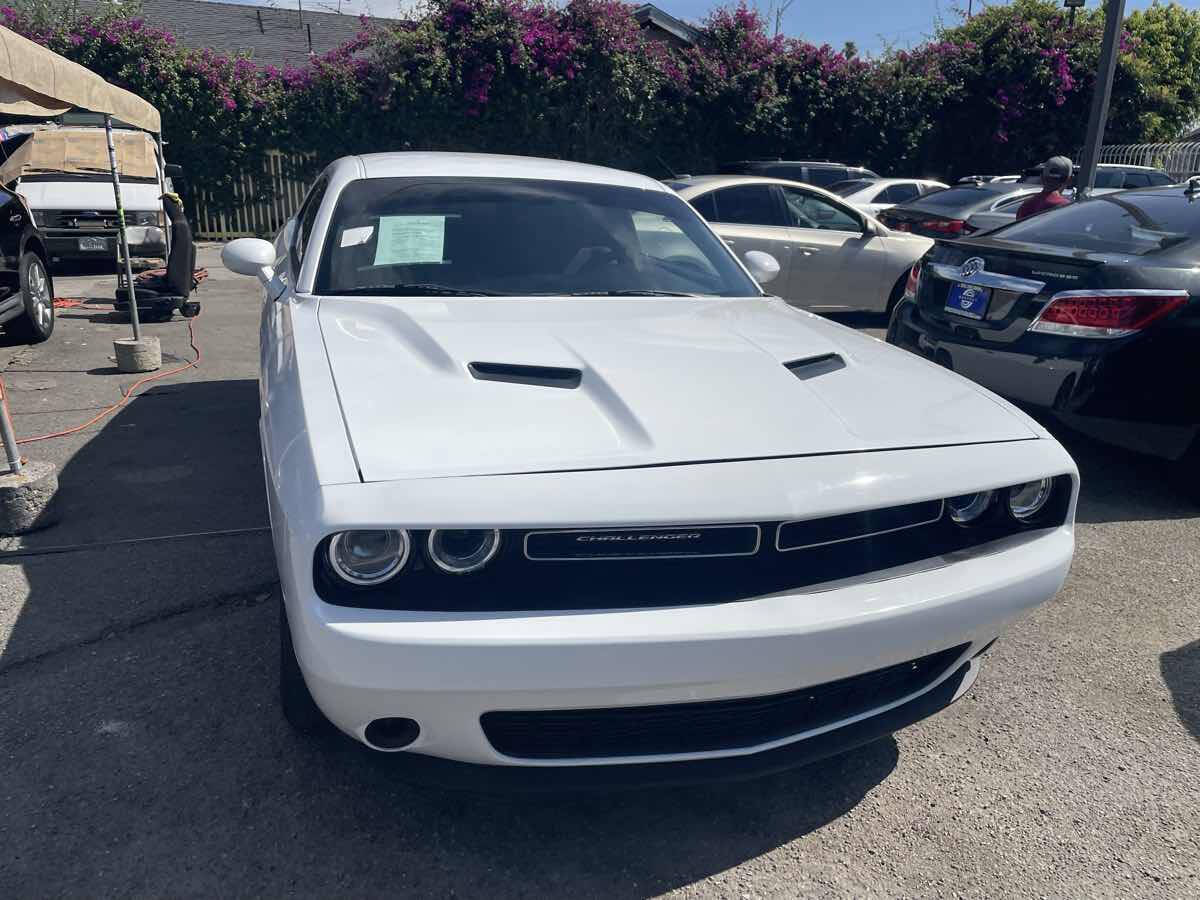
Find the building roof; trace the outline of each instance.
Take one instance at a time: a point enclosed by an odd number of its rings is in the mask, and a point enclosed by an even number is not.
[[[172,32],[182,46],[194,49],[210,49],[224,56],[244,55],[260,66],[303,66],[310,58],[310,54],[320,56],[341,46],[353,39],[361,29],[360,17],[298,8],[296,4],[280,8],[203,0],[142,0],[138,16],[150,24]]]
[[[647,3],[633,10],[633,17],[643,28],[660,35],[675,44],[690,46],[698,43],[701,33],[698,29],[664,11],[655,5]]]

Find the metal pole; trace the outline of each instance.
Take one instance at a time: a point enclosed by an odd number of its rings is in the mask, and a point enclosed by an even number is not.
[[[155,143],[157,148],[158,158],[160,194],[166,194],[165,171],[166,161],[163,141],[160,134],[155,136]],[[165,262],[169,259],[171,244],[171,227],[165,211],[165,202],[160,199],[160,204],[162,208],[164,236]]]
[[[114,192],[118,227],[119,244],[124,263],[133,338],[136,342],[141,340],[140,326],[136,301],[123,207],[121,196],[117,160],[110,114],[104,117],[109,159]]]
[[[1104,36],[1082,158],[1076,182],[1076,200],[1086,199],[1094,188],[1096,173],[1110,101],[1119,48],[1119,41],[1124,19],[1125,0],[1108,0],[1107,4]]]
[[[21,459],[8,408],[6,387],[0,381],[0,389],[4,392],[0,401],[0,431],[11,475],[20,473],[22,466]]]

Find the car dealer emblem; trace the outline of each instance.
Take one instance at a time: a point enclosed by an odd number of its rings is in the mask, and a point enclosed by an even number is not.
[[[984,259],[977,257],[973,257],[966,260],[960,267],[960,276],[965,278],[973,276],[984,270],[985,266]]]

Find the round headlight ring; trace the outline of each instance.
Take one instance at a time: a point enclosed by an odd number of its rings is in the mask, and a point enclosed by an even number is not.
[[[430,531],[427,542],[428,555],[432,563],[442,571],[451,574],[467,574],[477,571],[487,565],[498,552],[501,541],[499,529],[435,529]]]
[[[972,494],[956,496],[945,500],[952,521],[960,525],[970,525],[979,520],[989,510],[994,495],[994,491],[985,491]]]
[[[1054,490],[1054,478],[1043,478],[1038,480],[1015,486],[1009,489],[1007,503],[1010,514],[1019,522],[1026,523],[1036,519],[1045,508]]]
[[[371,586],[381,584],[398,574],[407,563],[411,548],[410,536],[407,530],[355,530],[334,534],[328,543],[328,559],[333,572],[340,578],[350,584],[358,586]]]

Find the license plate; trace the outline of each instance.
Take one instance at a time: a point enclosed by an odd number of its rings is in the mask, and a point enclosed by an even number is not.
[[[950,289],[945,306],[945,311],[973,319],[983,319],[991,296],[991,289],[963,283],[955,283]]]
[[[103,251],[107,249],[107,240],[103,237],[86,237],[78,239],[79,251]]]

